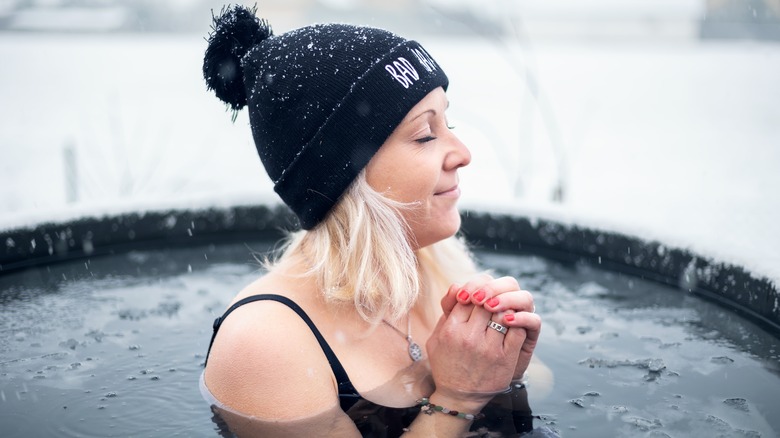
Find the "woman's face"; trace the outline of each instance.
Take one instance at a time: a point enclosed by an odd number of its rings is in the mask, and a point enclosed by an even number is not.
[[[440,87],[431,92],[413,107],[367,165],[366,176],[369,185],[375,190],[396,201],[414,204],[402,213],[409,224],[414,238],[415,248],[421,248],[454,235],[460,227],[460,217],[456,205],[460,195],[457,169],[470,164],[471,156],[469,150],[449,129],[445,113],[448,103],[444,90]]]

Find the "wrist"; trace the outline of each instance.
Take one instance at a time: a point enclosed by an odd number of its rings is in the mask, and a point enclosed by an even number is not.
[[[436,413],[439,413],[470,422],[476,420],[480,420],[486,417],[482,412],[469,413],[433,403],[427,398],[424,397],[418,401],[421,408],[421,412],[427,415],[432,415]]]
[[[489,396],[484,397],[480,396],[475,397],[458,394],[453,394],[448,391],[437,390],[430,396],[426,399],[431,403],[439,406],[443,406],[451,410],[472,414],[479,413],[489,401],[491,397]]]

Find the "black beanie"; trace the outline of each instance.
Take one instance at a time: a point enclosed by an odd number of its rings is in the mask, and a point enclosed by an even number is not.
[[[323,220],[344,192],[414,105],[437,87],[447,88],[448,79],[440,67],[420,44],[381,29],[343,24],[322,24],[304,27],[274,37],[268,22],[256,18],[254,9],[235,6],[214,17],[213,30],[209,37],[203,68],[203,73],[209,89],[236,111],[247,105],[255,145],[276,192],[298,217],[304,229],[311,229]]]

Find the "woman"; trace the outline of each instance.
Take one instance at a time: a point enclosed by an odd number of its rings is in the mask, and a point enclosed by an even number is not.
[[[314,25],[274,36],[268,24],[255,18],[255,11],[237,6],[216,16],[203,67],[208,86],[235,111],[247,106],[255,144],[276,191],[301,222],[302,230],[292,234],[280,258],[268,266],[268,273],[237,294],[226,314],[217,319],[202,382],[203,392],[237,435],[334,436],[460,436],[486,421],[480,411],[490,402],[527,410],[520,384],[507,391],[527,370],[542,324],[533,311],[533,298],[510,277],[496,279],[477,272],[468,253],[455,235],[460,227],[458,169],[470,163],[470,152],[452,133],[446,119],[448,79],[423,46],[383,30],[339,24]]]

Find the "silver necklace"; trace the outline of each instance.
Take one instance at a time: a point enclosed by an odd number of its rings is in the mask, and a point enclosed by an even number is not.
[[[405,334],[398,329],[394,326],[385,320],[382,320],[383,322],[406,339],[409,345],[408,348],[408,353],[411,358],[414,362],[421,360],[423,356],[421,348],[418,344],[413,341],[411,334],[411,319],[409,316],[407,319],[407,334]]]

